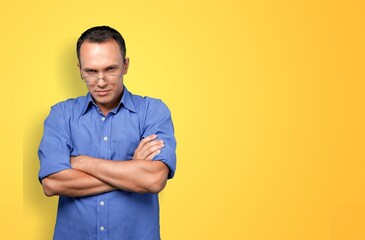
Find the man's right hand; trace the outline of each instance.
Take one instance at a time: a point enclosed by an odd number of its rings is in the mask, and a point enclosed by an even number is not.
[[[132,160],[137,160],[135,159],[142,160],[152,160],[156,155],[160,153],[162,148],[164,147],[164,143],[163,140],[158,140],[156,134],[153,134],[142,139],[139,144],[134,153]]]

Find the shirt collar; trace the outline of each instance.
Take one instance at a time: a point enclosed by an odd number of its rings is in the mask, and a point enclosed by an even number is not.
[[[129,110],[136,113],[137,111],[134,104],[132,99],[132,95],[124,85],[123,93],[121,101],[122,104],[123,102],[124,107],[125,107]],[[119,106],[118,107],[119,109]]]
[[[123,88],[122,97],[117,107],[110,112],[116,113],[118,112],[122,105],[129,110],[133,112],[137,112],[133,102],[132,99],[132,94],[128,91],[126,87],[124,86]],[[93,103],[96,107],[97,106],[93,99],[88,91],[86,98],[85,104],[81,112],[81,115],[84,115],[88,110]]]

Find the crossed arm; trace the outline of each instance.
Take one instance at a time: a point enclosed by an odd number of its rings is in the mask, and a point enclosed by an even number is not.
[[[134,192],[147,193],[158,193],[165,187],[169,170],[167,166],[161,161],[151,161],[160,152],[164,145],[163,140],[157,140],[157,135],[151,135],[141,140],[134,153],[133,159],[128,161],[116,161],[101,159],[83,155],[70,158],[72,169],[67,169],[50,175],[42,180],[42,184],[44,192],[47,196],[62,195],[74,197],[78,197],[103,193],[117,189]]]

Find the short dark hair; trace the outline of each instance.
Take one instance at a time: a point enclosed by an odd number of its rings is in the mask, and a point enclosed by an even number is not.
[[[77,56],[80,63],[80,50],[81,46],[85,41],[95,43],[102,43],[107,41],[111,39],[113,39],[116,41],[120,48],[123,59],[126,57],[126,47],[125,42],[121,34],[116,30],[108,26],[97,26],[89,29],[82,33],[77,42],[76,48],[77,52]]]

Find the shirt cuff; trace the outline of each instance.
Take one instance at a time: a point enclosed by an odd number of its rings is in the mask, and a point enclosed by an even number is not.
[[[165,147],[161,149],[161,153],[155,156],[153,160],[156,160],[161,161],[167,165],[169,169],[168,179],[170,179],[174,176],[176,168],[176,156],[175,152],[171,147],[167,146],[165,146]]]
[[[40,182],[43,178],[44,178],[54,173],[56,173],[66,169],[70,169],[72,168],[70,164],[70,157],[68,156],[55,156],[51,157],[51,156],[46,158],[42,158],[40,162],[40,170],[38,176]]]

